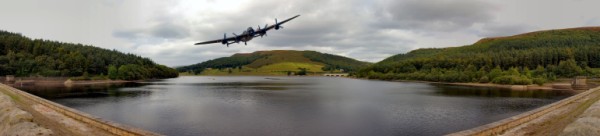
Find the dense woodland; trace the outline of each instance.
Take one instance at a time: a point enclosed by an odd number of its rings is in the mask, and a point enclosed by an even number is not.
[[[220,69],[233,68],[240,68],[248,65],[262,58],[264,62],[259,65],[255,66],[248,66],[255,68],[262,66],[266,64],[270,64],[277,63],[275,59],[269,57],[273,55],[281,56],[283,54],[290,54],[286,56],[289,61],[303,61],[301,60],[311,61],[315,63],[321,63],[326,65],[321,69],[324,71],[331,71],[336,70],[343,69],[347,72],[356,71],[371,64],[369,63],[358,61],[353,59],[340,56],[312,51],[259,51],[254,53],[246,54],[236,54],[229,57],[224,57],[215,59],[192,65],[180,67],[176,68],[181,72],[192,72],[196,74],[200,73],[206,68]],[[294,55],[299,52],[302,55]],[[299,68],[298,71],[302,71]]]
[[[125,54],[115,50],[109,50],[87,45],[68,43],[38,39],[33,40],[20,34],[3,31],[0,30],[0,75],[33,76],[56,77],[76,77],[84,79],[88,79],[93,77],[130,80],[178,77],[178,72],[171,68],[161,65],[155,63],[149,59],[132,54]]]
[[[483,39],[472,45],[456,47],[433,49],[418,49],[405,54],[398,54],[371,66],[360,70],[357,76],[367,78],[391,80],[418,80],[448,82],[473,82],[507,84],[540,84],[560,78],[569,78],[579,76],[599,77],[600,71],[596,68],[600,68],[600,28],[577,28],[573,29],[554,30],[535,32],[507,37],[489,38]]]

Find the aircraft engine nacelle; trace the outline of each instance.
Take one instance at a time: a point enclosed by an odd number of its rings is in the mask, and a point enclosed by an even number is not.
[[[261,38],[264,36],[268,36],[266,35],[267,31],[268,30],[264,30],[260,28],[260,24],[258,27],[258,32]],[[264,28],[266,29],[268,27],[268,23],[267,25],[266,23]]]
[[[279,30],[279,29],[283,28],[282,25],[281,27],[276,18],[275,19],[275,27],[274,25],[275,30]]]
[[[224,36],[222,41],[221,42],[222,44],[226,44],[229,43],[225,40],[228,39],[226,37],[226,33],[224,33]]]

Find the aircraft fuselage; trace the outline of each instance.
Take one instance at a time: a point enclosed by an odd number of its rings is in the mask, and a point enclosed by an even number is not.
[[[243,31],[240,37],[236,41],[229,43],[226,44],[228,45],[234,43],[242,42],[246,45],[248,41],[252,40],[254,37],[255,30],[251,27],[250,26],[247,30]],[[237,37],[239,35],[233,34]]]
[[[242,35],[247,35],[243,37],[242,36],[241,41],[246,42],[252,40],[254,38],[253,33],[255,32],[253,28],[251,27],[250,26],[247,30],[242,33]]]

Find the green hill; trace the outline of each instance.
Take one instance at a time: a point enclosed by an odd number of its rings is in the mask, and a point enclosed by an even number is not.
[[[8,32],[0,30],[0,76],[7,75],[25,76],[68,77],[80,77],[85,80],[92,77],[99,78],[106,78],[130,80],[157,78],[161,78],[178,77],[177,71],[171,68],[161,65],[155,63],[149,59],[132,54],[127,54],[114,50],[109,50],[87,45],[68,43],[38,39],[31,39],[20,34]]]
[[[298,73],[302,73],[303,69],[309,74],[315,74],[327,72],[352,72],[369,65],[370,63],[358,61],[353,59],[335,55],[321,53],[313,51],[272,50],[274,51],[259,51],[251,53],[241,53],[235,54],[229,57],[224,57],[188,66],[185,66],[177,68],[180,72],[191,72],[196,74],[211,75],[285,75],[291,72]]]
[[[419,49],[403,54],[395,55],[364,69],[360,70],[357,76],[369,78],[393,80],[418,80],[452,82],[491,82],[503,84],[527,84],[536,83],[541,84],[549,80],[553,80],[559,77],[571,77],[580,75],[597,76],[600,72],[595,68],[600,68],[600,27],[584,27],[578,28],[540,31],[504,37],[484,38],[471,45],[456,47]]]

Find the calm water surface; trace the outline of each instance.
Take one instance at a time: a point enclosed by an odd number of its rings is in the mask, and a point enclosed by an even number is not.
[[[551,103],[569,96],[570,93],[542,91],[513,91],[489,88],[480,88],[419,83],[374,81],[343,78],[315,77],[211,77],[207,76],[185,77],[139,83],[115,85],[91,85],[70,87],[20,87],[22,89],[55,102],[116,122],[157,132],[161,134],[183,136],[203,135],[208,136],[229,136],[233,135],[256,136],[274,135],[307,136],[356,136],[375,135],[380,136],[403,135],[441,135],[474,127],[509,117]]]

